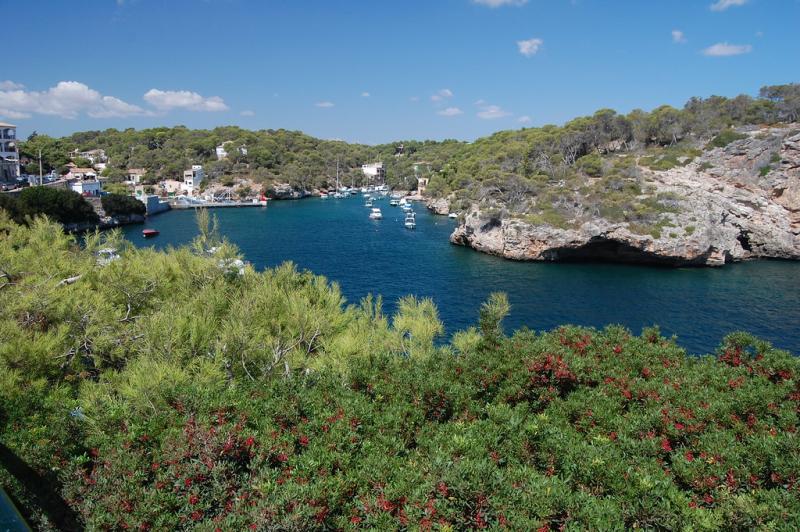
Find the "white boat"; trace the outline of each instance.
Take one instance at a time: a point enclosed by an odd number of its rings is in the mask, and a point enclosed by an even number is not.
[[[413,208],[411,204],[405,203],[404,205],[401,201],[400,207],[401,205],[402,210],[406,212],[410,212],[412,209]]]
[[[454,212],[450,212],[448,215],[449,218],[453,219],[458,218],[458,214]]]
[[[382,219],[382,214],[380,208],[372,208],[370,214],[369,213],[369,218],[374,220],[381,219]]]
[[[416,225],[415,217],[415,213],[413,211],[409,211],[406,215],[404,222],[405,227],[409,229],[415,229]]]
[[[321,193],[320,196],[321,199],[326,199],[328,198],[328,194],[324,193]]]
[[[394,198],[393,197],[390,201],[390,205],[393,206],[398,206],[399,204],[399,200]]]
[[[373,207],[373,201],[372,203],[371,199],[367,199],[367,201],[365,203],[365,207]]]

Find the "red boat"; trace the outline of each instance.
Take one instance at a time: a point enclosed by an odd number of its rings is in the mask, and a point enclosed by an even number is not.
[[[145,229],[142,231],[143,237],[148,238],[156,236],[159,234],[159,231],[154,229]]]

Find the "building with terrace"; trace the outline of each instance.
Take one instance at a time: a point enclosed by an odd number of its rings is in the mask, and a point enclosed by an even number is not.
[[[19,153],[18,148],[16,126],[11,124],[0,122],[0,181],[6,182],[16,180],[20,175]]]

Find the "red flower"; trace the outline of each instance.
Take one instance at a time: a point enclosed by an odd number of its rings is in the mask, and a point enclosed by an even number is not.
[[[358,516],[353,516],[352,518],[351,516],[350,522],[353,524],[359,524],[362,520],[362,518]]]
[[[449,494],[449,489],[447,485],[443,482],[439,482],[437,486],[437,490],[443,497],[447,497]]]
[[[309,444],[309,438],[305,435],[301,435],[298,439],[299,444],[304,447],[307,447]]]
[[[617,432],[613,431],[608,434],[608,438],[612,441],[616,441],[617,437]]]
[[[253,437],[251,436],[246,439],[245,444],[246,447],[251,447],[254,445],[255,441]]]
[[[191,505],[194,505],[198,503],[199,501],[199,496],[195,494],[191,494],[188,500]]]
[[[622,347],[618,344],[614,346],[613,351],[616,354],[620,354],[622,351]]]
[[[189,477],[184,480],[184,483],[185,487],[190,487],[192,484],[192,479]]]
[[[277,455],[277,461],[283,463],[284,463],[288,461],[288,457],[285,453],[281,453]]]
[[[686,451],[686,452],[684,455],[685,459],[689,462],[691,462],[694,460],[694,456],[692,452],[690,451]]]
[[[652,374],[651,370],[647,367],[646,367],[642,369],[642,376],[646,379],[650,378]]]
[[[202,519],[203,517],[203,512],[200,510],[194,510],[191,515],[191,519],[194,521],[198,521]]]
[[[675,429],[680,430],[684,430],[685,427],[684,424],[683,424],[679,422],[675,422],[674,425]]]
[[[661,442],[661,449],[666,452],[672,452],[672,449],[673,450],[669,441],[667,438],[663,438]]]

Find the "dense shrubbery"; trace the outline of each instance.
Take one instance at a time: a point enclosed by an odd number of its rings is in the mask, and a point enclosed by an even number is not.
[[[336,286],[287,266],[258,273],[247,267],[242,275],[225,267],[237,250],[217,242],[205,223],[194,247],[164,253],[127,246],[116,233],[87,237],[84,249],[54,225],[39,220],[25,228],[0,218],[0,440],[54,483],[61,482],[63,495],[91,529],[316,529],[329,528],[428,529],[503,528],[527,530],[568,528],[777,529],[800,519],[800,440],[797,436],[800,389],[798,360],[743,333],[727,337],[716,356],[693,358],[651,329],[636,337],[618,326],[598,331],[567,326],[545,334],[523,331],[506,338],[499,324],[509,308],[504,296],[494,295],[480,310],[479,328],[458,333],[447,346],[433,344],[442,329],[430,301],[402,300],[397,316],[384,317],[379,300],[346,307]],[[123,257],[99,268],[94,252],[100,247],[118,247]],[[0,467],[0,482],[15,486]]]
[[[98,216],[90,204],[77,192],[60,188],[50,187],[30,187],[22,190],[17,198],[7,195],[0,196],[0,210],[5,210],[17,223],[25,223],[27,217],[33,217],[41,215],[47,216],[54,220],[64,224],[90,222],[98,222]]]
[[[115,216],[144,215],[146,212],[145,204],[134,197],[112,193],[102,196],[101,201],[103,209],[108,216]]]

